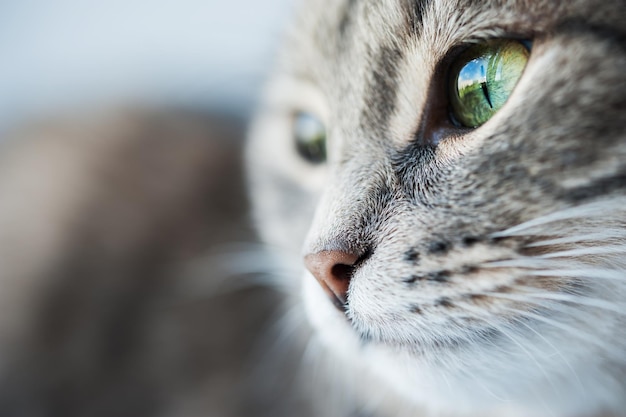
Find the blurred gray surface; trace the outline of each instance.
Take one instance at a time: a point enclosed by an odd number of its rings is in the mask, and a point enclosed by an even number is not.
[[[174,417],[307,416],[308,406],[292,386],[293,373],[299,356],[275,355],[258,345],[261,339],[271,343],[273,336],[264,330],[275,321],[280,297],[269,289],[256,287],[215,294],[216,283],[239,279],[221,264],[219,254],[230,245],[256,241],[249,220],[240,154],[247,120],[271,63],[292,0],[226,2],[219,0],[114,0],[107,2],[72,0],[13,0],[0,3],[0,176],[0,414],[15,417],[159,416]],[[203,265],[190,278],[185,271],[200,259]],[[266,355],[278,357],[279,367],[264,362]]]
[[[0,415],[16,417],[253,417],[306,416],[308,410],[291,383],[298,355],[288,358],[289,344],[281,343],[279,356],[267,348],[276,345],[274,335],[265,331],[275,320],[281,297],[267,288],[239,285],[240,265],[247,263],[245,253],[232,252],[233,243],[247,249],[256,241],[248,220],[241,165],[242,121],[198,112],[121,109],[115,112],[40,123],[16,130],[0,146]],[[277,366],[264,360],[274,356]],[[254,273],[256,264],[243,268]],[[233,258],[224,264],[223,253]]]

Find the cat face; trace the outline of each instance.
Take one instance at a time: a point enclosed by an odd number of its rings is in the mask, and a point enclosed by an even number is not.
[[[294,251],[302,263],[303,301],[317,334],[350,370],[370,371],[412,403],[443,411],[482,412],[505,408],[535,415],[592,413],[626,407],[626,138],[624,118],[626,107],[626,10],[620,1],[586,2],[545,1],[331,0],[308,2],[294,24],[254,128],[248,150],[256,222],[265,241]],[[454,102],[464,95],[462,78],[486,62],[475,84],[482,103],[467,102],[468,119]],[[493,102],[505,77],[511,78],[497,108]],[[488,116],[480,120],[479,109],[487,103]]]

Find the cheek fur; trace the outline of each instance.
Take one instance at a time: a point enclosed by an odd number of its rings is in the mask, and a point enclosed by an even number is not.
[[[475,415],[546,416],[595,415],[608,409],[620,413],[626,405],[626,339],[623,328],[626,293],[626,233],[624,103],[624,54],[621,25],[626,16],[620,2],[472,2],[456,1],[368,2],[339,1],[306,4],[284,58],[279,77],[305,78],[315,92],[327,130],[329,156],[322,181],[312,181],[311,171],[292,154],[268,169],[276,172],[271,207],[259,217],[285,247],[308,255],[336,251],[351,254],[344,312],[337,309],[310,274],[303,276],[303,302],[315,333],[330,354],[341,358],[340,374],[350,376],[345,384],[361,394],[356,403],[369,405],[371,386],[391,387],[403,400],[381,407],[381,415],[409,414],[415,405],[436,412]],[[523,75],[500,110],[477,130],[467,131],[454,126],[441,99],[449,64],[463,47],[484,39],[532,38],[534,47]],[[436,131],[437,142],[427,138]]]

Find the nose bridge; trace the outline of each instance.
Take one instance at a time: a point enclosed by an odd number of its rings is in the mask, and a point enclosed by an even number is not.
[[[384,209],[385,202],[389,201],[389,186],[385,183],[381,160],[369,163],[358,166],[347,166],[335,171],[334,175],[329,176],[328,184],[317,206],[313,221],[308,233],[303,250],[305,255],[326,251],[341,251],[361,256],[370,249],[373,242],[373,232],[377,229],[376,219],[381,217],[377,215]]]

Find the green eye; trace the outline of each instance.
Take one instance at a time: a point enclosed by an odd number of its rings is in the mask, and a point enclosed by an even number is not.
[[[468,127],[478,127],[491,118],[505,103],[521,76],[529,57],[529,50],[522,42],[511,40],[496,40],[471,47],[458,58],[452,67],[450,82],[450,98],[453,116],[462,125]]]
[[[297,151],[303,158],[312,163],[317,164],[324,162],[326,159],[326,131],[324,126],[319,119],[309,113],[303,112],[299,112],[295,114],[293,122],[293,135]]]

